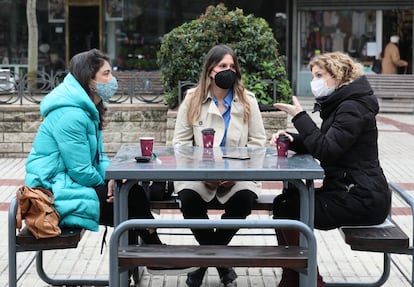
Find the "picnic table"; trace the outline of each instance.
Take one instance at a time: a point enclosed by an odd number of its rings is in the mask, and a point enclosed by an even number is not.
[[[134,158],[140,155],[140,145],[123,145],[112,160],[106,171],[106,178],[115,179],[117,183],[114,195],[114,215],[115,233],[118,225],[127,220],[128,192],[137,181],[152,181],[169,180],[173,181],[226,180],[242,181],[246,180],[269,181],[280,181],[289,182],[297,187],[300,193],[301,214],[297,226],[299,230],[299,224],[304,224],[313,230],[314,198],[314,180],[323,178],[324,174],[323,170],[315,159],[309,155],[296,155],[286,158],[276,156],[276,148],[232,147],[217,147],[210,149],[205,149],[201,147],[178,147],[154,146],[155,159],[147,163],[137,163]],[[116,287],[118,272],[117,260],[110,260],[110,282]],[[308,278],[301,277],[302,287],[313,281],[317,268],[311,264],[308,268]],[[249,155],[250,159],[245,160],[231,159],[224,159],[223,155]],[[121,246],[126,246],[126,236],[119,241]],[[302,235],[301,247],[306,244]],[[118,246],[110,246],[111,250],[120,247]],[[123,284],[127,278],[123,275]],[[316,264],[316,253],[313,259]],[[177,225],[182,223],[177,221]]]

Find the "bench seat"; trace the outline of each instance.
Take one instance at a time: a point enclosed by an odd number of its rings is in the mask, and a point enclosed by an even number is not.
[[[352,250],[367,251],[375,252],[398,253],[402,251],[406,251],[409,247],[409,238],[396,223],[382,227],[344,227],[340,228],[341,233],[346,243],[349,244]]]
[[[60,249],[75,248],[77,247],[85,232],[85,229],[80,229],[62,228],[62,232],[60,236],[49,238],[44,238],[36,239],[26,226],[16,235],[16,249],[19,251],[32,251],[47,250]]]
[[[215,266],[230,267],[283,267],[299,269],[307,267],[308,254],[307,249],[296,246],[289,247],[281,246],[244,246],[190,245],[143,245],[139,246],[132,246],[120,247],[118,254],[119,267],[144,266],[164,266],[186,267],[190,266],[207,267]]]
[[[218,266],[225,267],[282,267],[296,269],[308,278],[302,278],[309,284],[306,286],[316,286],[316,238],[311,228],[302,222],[294,220],[282,219],[275,220],[215,219],[191,219],[175,220],[153,219],[131,219],[123,222],[114,228],[110,241],[110,286],[116,287],[122,285],[121,273],[133,267],[141,266],[162,267],[186,267],[190,266],[205,267],[214,267]],[[303,235],[304,243],[300,246],[274,246],[254,244],[250,245],[150,245],[122,245],[121,236],[129,230],[142,228],[199,229],[224,228],[251,229],[290,229],[298,230]]]
[[[410,74],[397,74],[393,75],[383,74],[365,74],[374,92],[374,95],[378,98],[381,112],[397,112],[412,113],[414,110],[414,75]]]
[[[161,80],[161,73],[158,71],[138,71],[134,72],[128,71],[117,71],[113,73],[116,78],[118,82],[118,88],[117,92],[115,96],[111,98],[111,101],[119,103],[126,102],[128,101],[132,103],[134,99],[138,99],[140,101],[148,103],[161,103],[163,99],[162,97],[164,93],[164,88],[163,84]]]
[[[370,252],[377,252],[383,254],[383,270],[381,275],[376,281],[372,282],[326,282],[325,287],[374,287],[385,286],[390,275],[391,267],[391,263],[395,264],[397,269],[410,284],[409,286],[414,286],[414,272],[411,271],[411,279],[394,260],[391,260],[391,254],[402,254],[409,255],[413,265],[414,249],[410,242],[410,238],[398,225],[393,219],[391,213],[383,224],[371,226],[349,226],[338,228],[345,242],[349,245],[352,250]],[[411,215],[414,214],[414,200],[411,195],[402,189],[396,183],[388,182],[390,192],[396,194],[411,207]],[[413,270],[414,266],[410,269]]]
[[[44,267],[43,255],[43,251],[48,250],[56,250],[61,249],[76,248],[85,233],[85,229],[77,228],[61,228],[62,232],[60,236],[49,238],[36,239],[26,226],[24,227],[16,234],[16,215],[18,203],[16,197],[13,197],[10,203],[8,217],[8,234],[9,232],[8,245],[9,281],[8,287],[16,287],[19,280],[27,270],[32,263],[33,260],[30,261],[29,265],[24,268],[21,274],[18,275],[17,252],[36,251],[35,259],[36,263],[36,271],[41,280],[52,286],[80,286],[108,286],[108,280],[92,278],[91,279],[83,278],[73,278],[70,276],[70,272],[63,278],[53,278],[46,274]],[[65,260],[62,256],[62,262]]]

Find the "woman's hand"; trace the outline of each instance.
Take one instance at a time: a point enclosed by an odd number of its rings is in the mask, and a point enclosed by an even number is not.
[[[204,181],[205,186],[209,189],[212,190],[219,188],[217,187],[222,187],[226,189],[229,189],[234,186],[236,182],[234,181]]]
[[[114,193],[115,184],[115,180],[111,179],[110,181],[109,179],[107,186],[108,186],[107,201],[108,202],[112,203],[114,200],[113,191]]]
[[[209,189],[212,190],[217,189],[221,182],[219,181],[204,181],[204,185]]]
[[[283,111],[284,111],[293,117],[302,111],[303,111],[303,109],[300,104],[296,96],[292,96],[293,104],[289,104],[277,103],[273,104],[273,106]]]
[[[281,136],[288,136],[288,137],[291,143],[292,142],[293,142],[294,139],[293,139],[292,135],[288,134],[285,130],[280,130],[275,133],[271,135],[273,136],[272,137],[270,141],[270,144],[276,146],[277,142],[277,139]]]
[[[233,181],[221,181],[219,185],[219,187],[224,187],[222,188],[228,189],[232,188],[235,184],[237,182]]]

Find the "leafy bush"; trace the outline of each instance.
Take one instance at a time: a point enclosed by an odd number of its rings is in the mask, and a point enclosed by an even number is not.
[[[233,48],[237,55],[242,70],[243,80],[247,88],[256,94],[259,103],[264,105],[273,103],[273,86],[262,81],[264,80],[275,79],[277,84],[276,89],[279,101],[288,102],[292,91],[287,77],[283,58],[278,55],[278,44],[268,24],[264,19],[249,15],[245,16],[240,8],[230,11],[222,4],[215,6],[209,6],[200,17],[175,28],[163,36],[158,54],[158,63],[160,67],[166,92],[164,99],[171,109],[178,104],[178,80],[198,81],[204,58],[207,53],[214,45],[223,43]]]

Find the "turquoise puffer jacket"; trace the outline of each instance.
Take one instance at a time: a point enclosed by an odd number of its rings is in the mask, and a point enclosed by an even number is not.
[[[99,225],[99,201],[93,186],[105,184],[105,171],[110,161],[104,152],[101,132],[98,128],[99,122],[99,113],[94,104],[80,84],[72,75],[68,74],[62,83],[48,94],[42,101],[40,105],[40,111],[44,119],[38,131],[26,163],[26,171],[25,184],[32,187],[42,187],[53,191],[55,198],[55,206],[60,215],[60,226],[81,227],[97,232]]]

